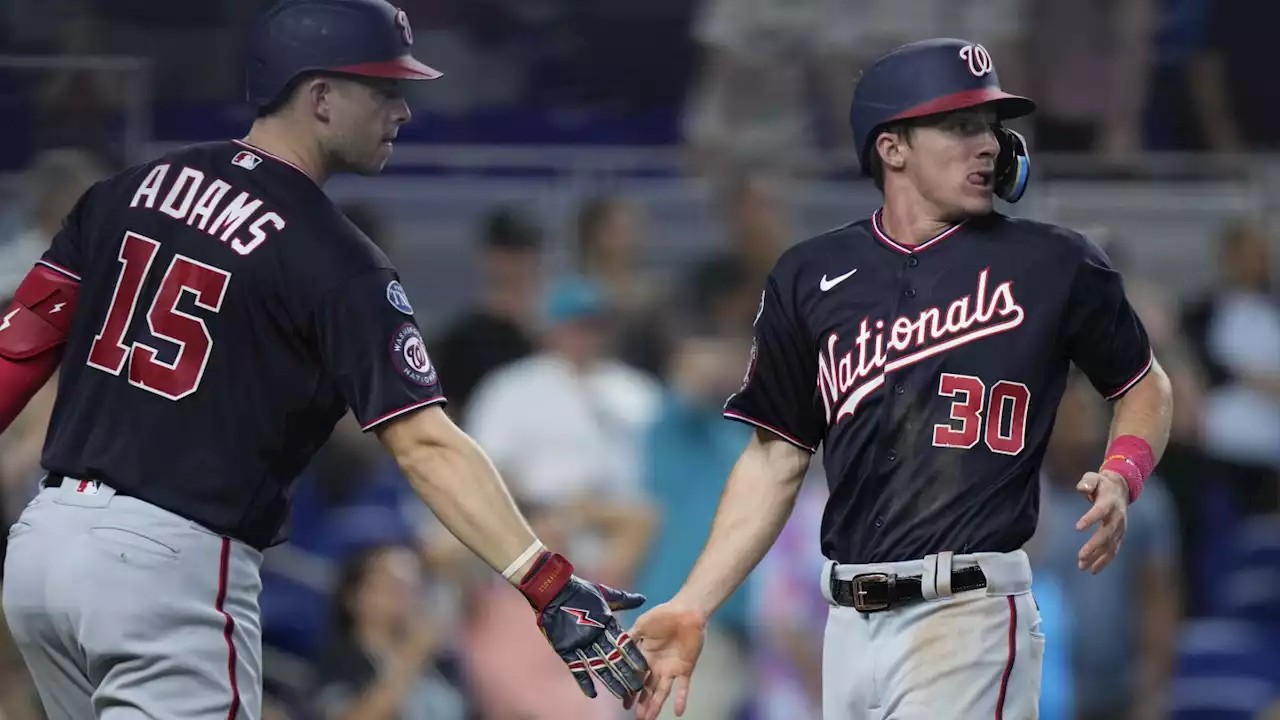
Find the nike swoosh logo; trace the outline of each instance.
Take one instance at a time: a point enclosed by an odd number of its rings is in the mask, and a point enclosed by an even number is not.
[[[857,268],[834,278],[828,279],[826,275],[823,276],[820,281],[820,290],[823,292],[827,292],[857,272]]]

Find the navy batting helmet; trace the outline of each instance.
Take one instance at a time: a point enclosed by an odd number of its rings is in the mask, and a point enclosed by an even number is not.
[[[863,174],[870,174],[870,157],[876,138],[886,123],[993,103],[999,121],[1031,114],[1036,106],[1030,99],[1001,91],[991,55],[982,45],[961,39],[939,38],[904,45],[882,56],[862,75],[855,89],[850,111],[850,120]],[[1016,202],[1026,190],[1030,162],[1025,140],[1019,133],[998,124],[994,130],[1001,149],[996,162],[995,193],[1007,202]]]
[[[263,107],[277,100],[290,83],[306,72],[325,72],[406,80],[430,80],[440,77],[441,73],[417,60],[410,53],[413,37],[406,13],[384,0],[281,0],[259,16],[250,36],[245,74],[247,99],[257,107]]]

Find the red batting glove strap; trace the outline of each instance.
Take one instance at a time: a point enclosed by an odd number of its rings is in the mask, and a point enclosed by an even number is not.
[[[1148,442],[1142,438],[1131,435],[1123,435],[1114,439],[1108,449],[1101,470],[1114,472],[1124,478],[1129,488],[1129,501],[1134,502],[1140,495],[1145,481],[1154,468],[1154,454]]]
[[[538,557],[529,571],[517,586],[535,609],[540,612],[550,603],[571,580],[574,569],[571,563],[562,555],[544,550]]]

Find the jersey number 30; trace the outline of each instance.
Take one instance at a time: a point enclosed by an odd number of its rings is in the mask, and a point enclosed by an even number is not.
[[[215,313],[220,310],[231,274],[182,255],[174,255],[145,314],[151,335],[174,343],[178,350],[171,364],[158,360],[159,350],[137,341],[128,346],[124,341],[142,290],[160,245],[158,241],[127,231],[118,255],[122,267],[103,327],[94,340],[87,361],[89,366],[119,376],[128,363],[127,379],[131,384],[175,401],[193,393],[198,388],[212,349],[213,341],[204,320],[178,310],[177,305],[184,291],[192,293],[195,306]]]
[[[979,377],[944,373],[940,379],[938,394],[955,399],[951,407],[952,424],[935,424],[933,431],[933,446],[968,449],[976,446],[981,436],[990,451],[1007,455],[1016,455],[1024,449],[1030,394],[1029,389],[1024,384],[1002,380],[991,387],[988,414],[984,421],[983,412],[987,394],[986,386]]]

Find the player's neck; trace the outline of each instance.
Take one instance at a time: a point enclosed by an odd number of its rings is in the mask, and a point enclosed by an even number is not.
[[[881,226],[885,233],[894,241],[904,246],[913,246],[921,244],[937,236],[956,224],[945,217],[937,208],[920,196],[916,195],[907,198],[895,196],[893,202],[886,197],[881,214]]]
[[[273,118],[263,118],[256,121],[243,141],[295,166],[319,185],[323,186],[331,174],[324,159],[324,155],[318,144],[297,133],[290,133]]]

